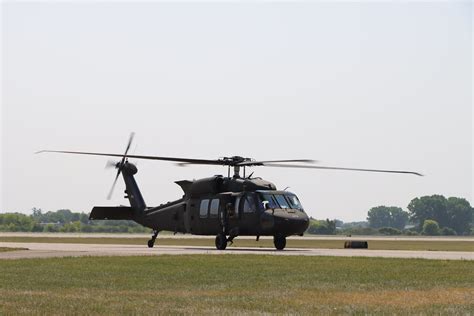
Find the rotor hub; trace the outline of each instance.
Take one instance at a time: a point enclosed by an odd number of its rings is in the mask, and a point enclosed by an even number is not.
[[[252,161],[252,159],[239,156],[233,156],[229,157],[223,157],[219,160],[225,165],[231,166],[235,166],[239,164],[244,162],[248,162]]]

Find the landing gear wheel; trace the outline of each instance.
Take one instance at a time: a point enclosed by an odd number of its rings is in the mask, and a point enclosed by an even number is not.
[[[157,230],[153,230],[153,234],[150,240],[148,240],[148,244],[147,242],[149,248],[153,248],[158,234],[160,232]]]
[[[286,244],[286,237],[284,236],[274,236],[274,245],[277,250],[283,250],[285,248]]]
[[[215,241],[216,248],[219,250],[225,250],[227,245],[227,239],[225,235],[226,234],[221,233],[217,235]]]

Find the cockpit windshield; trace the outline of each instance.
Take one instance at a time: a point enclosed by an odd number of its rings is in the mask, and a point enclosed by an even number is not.
[[[264,205],[266,204],[268,208],[295,209],[299,210],[304,211],[302,206],[295,194],[289,193],[265,193],[261,192],[260,195],[261,200]]]
[[[303,210],[303,208],[299,200],[296,196],[297,195],[286,195],[286,197],[288,200],[291,207],[291,208],[296,209]]]
[[[273,195],[272,194],[268,194],[263,193],[261,196],[262,201],[264,204],[268,204],[268,207],[274,209],[279,207]]]
[[[290,208],[290,207],[284,195],[280,194],[276,194],[274,195],[277,201],[280,206],[280,208],[285,209]]]

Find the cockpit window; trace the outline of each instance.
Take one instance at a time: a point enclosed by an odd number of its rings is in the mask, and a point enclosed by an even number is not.
[[[273,209],[278,208],[278,206],[273,196],[274,195],[268,194],[261,194],[261,198],[263,203],[268,205],[269,208]]]
[[[302,211],[304,211],[302,206],[296,195],[291,193],[285,194],[282,193],[276,194],[265,193],[261,192],[260,197],[262,204],[264,208],[267,203],[267,207],[273,209],[277,208],[286,209],[296,209]]]
[[[303,210],[303,208],[300,202],[296,196],[294,195],[286,195],[287,200],[289,201],[290,207],[294,209]]]
[[[278,194],[276,194],[274,195],[278,203],[282,209],[290,208],[290,207],[284,196],[285,195]]]

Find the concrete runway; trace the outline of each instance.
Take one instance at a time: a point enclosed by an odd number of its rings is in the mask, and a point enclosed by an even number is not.
[[[141,256],[174,255],[206,254],[211,255],[234,254],[277,255],[331,256],[346,257],[374,257],[397,258],[416,258],[446,260],[474,260],[474,252],[436,251],[416,251],[394,250],[347,249],[316,249],[288,248],[282,251],[277,251],[273,248],[248,248],[230,247],[224,251],[217,250],[213,247],[187,246],[162,246],[158,245],[150,249],[143,245],[94,244],[49,243],[28,243],[0,242],[0,247],[19,248],[28,248],[28,250],[24,250],[4,252],[0,252],[0,259],[44,258],[59,257],[100,256]]]

